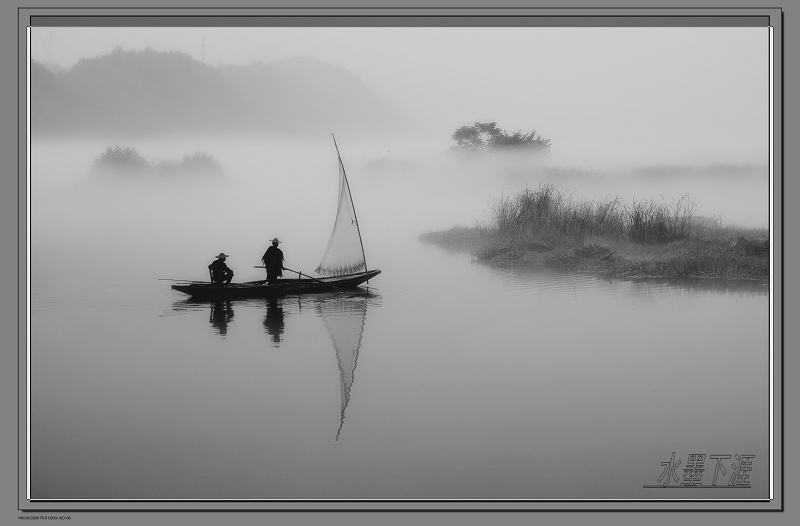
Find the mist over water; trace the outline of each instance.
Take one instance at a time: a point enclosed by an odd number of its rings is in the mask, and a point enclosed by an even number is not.
[[[225,170],[225,176],[197,176],[114,175],[91,173],[92,163],[109,145],[107,140],[33,141],[31,188],[31,243],[32,297],[48,302],[81,301],[58,287],[79,283],[88,290],[102,291],[101,304],[145,304],[172,279],[207,281],[207,266],[221,251],[230,255],[228,262],[238,282],[264,278],[260,258],[272,238],[280,238],[287,268],[309,274],[319,265],[333,226],[338,188],[336,151],[331,136],[300,140],[265,136],[232,139],[202,136],[128,140],[120,145],[135,147],[149,162],[178,158],[200,150],[213,156]],[[550,159],[460,159],[437,141],[373,142],[338,136],[338,142],[349,179],[361,231],[368,268],[376,268],[412,278],[430,270],[416,237],[425,232],[490,223],[490,200],[549,182],[578,200],[618,196],[627,203],[647,199],[675,201],[687,195],[696,205],[695,216],[720,217],[724,223],[763,228],[768,226],[768,174],[759,166],[710,174],[690,165],[664,174],[639,174],[629,165],[601,170],[572,163],[563,168]],[[119,279],[136,286],[129,290],[116,286]]]
[[[58,141],[34,140],[32,151],[32,242],[34,247],[62,247],[74,255],[115,247],[131,263],[141,258],[168,275],[184,271],[224,250],[241,269],[237,276],[244,279],[256,271],[242,269],[242,265],[257,264],[268,240],[278,236],[289,251],[287,266],[315,269],[327,242],[335,213],[337,185],[336,149],[329,135],[303,140],[265,136],[241,138],[186,137],[119,140],[120,145],[133,147],[150,162],[179,158],[198,151],[213,155],[226,172],[221,177],[92,174],[92,162],[111,144],[105,139]],[[698,164],[648,165],[621,160],[596,167],[556,155],[546,158],[501,158],[467,159],[450,154],[446,141],[413,140],[381,142],[339,136],[338,142],[350,183],[369,260],[381,257],[382,248],[401,238],[411,238],[428,231],[488,222],[490,200],[549,182],[579,201],[617,196],[626,202],[653,199],[670,203],[686,196],[696,205],[695,216],[720,217],[723,223],[762,228],[769,226],[769,174],[765,165]],[[201,266],[186,279],[203,278],[205,268]]]
[[[160,279],[208,280],[207,265],[223,250],[238,282],[264,278],[259,259],[273,237],[281,239],[288,268],[311,273],[322,257],[335,218],[338,168],[334,143],[328,135],[309,139],[262,136],[231,138],[207,136],[133,139],[34,140],[31,182],[31,360],[35,389],[32,395],[32,485],[35,496],[63,498],[660,498],[642,487],[654,483],[670,453],[756,453],[752,495],[767,492],[767,387],[753,376],[767,361],[769,291],[759,287],[620,282],[546,271],[503,271],[472,264],[469,257],[417,241],[418,234],[488,220],[488,200],[548,181],[589,200],[611,194],[639,199],[678,198],[689,193],[704,213],[721,214],[726,221],[762,226],[767,212],[754,196],[767,196],[767,174],[758,170],[719,175],[636,175],[627,163],[597,167],[574,162],[489,159],[465,162],[448,153],[449,141],[422,137],[389,143],[337,135],[359,221],[368,267],[383,270],[370,284],[373,296],[342,312],[336,292],[316,298],[284,298],[273,305],[257,299],[226,304],[192,303]],[[93,160],[112,144],[131,146],[152,163],[200,151],[213,155],[227,173],[222,177],[104,176],[90,172]],[[600,486],[595,481],[625,464],[624,474]],[[736,490],[718,490],[726,498],[737,498]]]
[[[31,247],[34,295],[40,291],[38,278],[55,270],[93,288],[104,275],[110,282],[121,277],[140,282],[139,292],[165,284],[157,279],[207,280],[207,266],[220,251],[227,254],[237,282],[263,278],[263,269],[254,269],[272,237],[281,239],[287,267],[309,274],[319,265],[333,226],[338,188],[336,151],[331,136],[300,140],[265,136],[234,139],[202,136],[119,141],[153,162],[201,151],[213,155],[226,172],[224,176],[111,175],[91,172],[92,163],[110,143],[106,140],[33,141],[31,188]],[[576,163],[559,164],[553,159],[464,159],[450,154],[447,143],[421,140],[389,143],[338,136],[338,141],[358,216],[368,267],[425,273],[425,265],[408,271],[421,245],[416,238],[424,232],[491,223],[490,201],[549,182],[577,201],[618,197],[625,203],[649,199],[670,203],[687,196],[695,205],[694,216],[718,217],[725,223],[757,228],[768,227],[769,176],[765,167],[741,165],[654,165],[650,167],[622,163],[597,168]]]

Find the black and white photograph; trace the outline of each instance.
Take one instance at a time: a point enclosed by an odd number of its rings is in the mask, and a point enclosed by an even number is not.
[[[175,501],[185,509],[210,500],[220,506],[368,505],[518,508],[546,503],[549,508],[641,501],[725,506],[774,499],[773,366],[781,355],[773,340],[774,253],[773,28],[757,19],[740,23],[548,23],[523,17],[393,21],[321,18],[245,23],[187,16],[176,24],[154,23],[60,23],[55,16],[28,28],[28,189],[27,480],[22,492],[31,503]]]

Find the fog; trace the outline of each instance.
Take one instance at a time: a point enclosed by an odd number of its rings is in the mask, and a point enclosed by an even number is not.
[[[222,178],[177,178],[171,181],[135,177],[128,179],[90,172],[91,162],[106,147],[101,140],[34,143],[33,172],[38,175],[31,178],[33,259],[37,259],[37,247],[57,247],[63,256],[82,258],[106,254],[119,259],[112,264],[126,265],[127,260],[150,260],[147,266],[157,266],[165,277],[205,279],[207,266],[221,250],[229,254],[239,279],[260,277],[263,271],[252,269],[273,237],[281,238],[287,258],[286,266],[308,272],[318,265],[330,235],[337,206],[338,173],[336,151],[330,136],[312,143],[263,138],[245,140],[194,140],[189,147],[175,142],[141,141],[134,146],[148,159],[178,158],[197,149],[212,153],[227,172]],[[380,255],[374,252],[377,246],[390,246],[401,237],[415,237],[428,229],[473,222],[482,217],[491,184],[457,183],[443,165],[445,156],[425,156],[424,152],[392,158],[412,163],[407,167],[395,169],[391,161],[378,173],[367,168],[387,153],[367,144],[353,145],[339,136],[339,144],[348,173],[369,262],[379,263]],[[197,272],[185,275],[191,267]]]
[[[199,150],[213,155],[226,172],[221,176],[196,177],[120,176],[91,172],[92,162],[108,145],[101,139],[65,141],[34,141],[32,150],[31,229],[34,265],[38,258],[74,259],[76,265],[86,258],[127,271],[133,262],[165,278],[206,279],[205,267],[221,250],[230,255],[238,279],[260,279],[262,270],[253,269],[272,237],[282,239],[288,267],[308,273],[318,265],[331,231],[335,214],[338,179],[335,148],[330,136],[313,141],[260,137],[234,139],[195,137],[165,141],[141,139],[132,144],[149,161],[176,159]],[[764,167],[707,173],[699,167],[676,168],[678,173],[662,176],[625,171],[580,171],[546,162],[506,161],[493,158],[466,162],[437,145],[410,142],[388,145],[337,137],[360,223],[368,264],[375,269],[403,257],[399,250],[421,233],[490,221],[489,204],[491,199],[550,182],[577,199],[599,199],[611,195],[626,201],[649,199],[672,201],[687,195],[697,205],[695,215],[720,217],[724,222],[756,227],[768,226],[768,175]]]
[[[181,51],[208,65],[247,64],[307,56],[346,69],[399,112],[412,120],[418,130],[447,141],[455,128],[477,122],[496,122],[505,130],[536,131],[553,142],[553,153],[561,163],[604,165],[616,163],[766,163],[768,152],[768,28],[339,28],[33,28],[31,36],[32,59],[71,67],[81,58],[108,54],[115,48],[166,51]]]
[[[288,134],[237,135],[181,132],[149,136],[106,133],[41,137],[34,128],[31,158],[32,240],[34,248],[60,247],[61,258],[98,254],[97,247],[117,247],[106,255],[121,265],[124,260],[152,258],[165,275],[204,279],[207,261],[222,250],[239,262],[238,278],[256,277],[255,265],[270,238],[286,240],[287,267],[315,269],[332,229],[337,181],[336,155],[330,133],[335,132],[349,177],[369,262],[390,256],[393,240],[415,238],[419,233],[487,221],[489,200],[549,181],[579,200],[618,196],[623,200],[662,199],[668,202],[687,196],[696,204],[696,213],[751,227],[768,226],[768,32],[761,28],[33,28],[30,41],[32,59],[70,69],[78,60],[110,53],[114,48],[184,52],[212,67],[306,56],[346,69],[414,126],[373,136],[332,129],[300,136]],[[226,172],[221,178],[108,178],[90,174],[93,160],[112,145],[134,148],[151,163],[199,152],[213,155]],[[552,141],[551,154],[539,159],[494,157],[466,160],[450,154],[454,129],[477,122],[497,122],[501,130],[535,132]]]

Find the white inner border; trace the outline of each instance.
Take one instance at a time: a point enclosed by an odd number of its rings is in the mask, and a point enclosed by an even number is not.
[[[27,84],[26,93],[27,100],[26,117],[26,137],[27,143],[26,170],[27,174],[26,199],[27,206],[26,217],[27,222],[26,249],[26,288],[27,326],[26,330],[27,354],[27,434],[26,438],[27,442],[27,483],[26,496],[30,501],[30,454],[31,446],[30,442],[31,432],[30,424],[31,420],[30,408],[31,392],[30,348],[31,334],[30,326],[31,322],[31,304],[30,300],[31,294],[30,284],[31,268],[31,240],[30,236],[31,216],[31,124],[30,111],[31,105],[30,94],[31,78],[30,74],[31,60],[31,27],[27,26],[27,49],[26,80]]]
[[[27,222],[26,247],[26,304],[27,314],[26,318],[27,378],[26,445],[26,499],[31,501],[30,463],[31,459],[31,431],[30,427],[31,417],[30,407],[31,393],[30,343],[31,339],[30,281],[31,271],[31,127],[31,102],[30,98],[31,76],[31,25],[26,28],[26,140],[26,173],[27,177],[26,192],[26,218]],[[773,196],[774,186],[773,179],[774,169],[773,128],[774,124],[773,111],[773,78],[774,74],[773,59],[774,27],[770,26],[768,39],[769,51],[769,238],[770,245],[769,312],[769,404],[770,411],[769,448],[770,452],[769,467],[769,500],[774,499],[774,398],[773,393],[774,383],[774,339],[773,335],[774,325],[773,291],[774,281],[774,237]],[[618,499],[574,499],[583,501],[606,500],[613,501]],[[106,499],[110,500],[140,500],[138,499]],[[173,499],[151,499],[155,501]],[[700,501],[715,499],[696,499]],[[314,499],[296,499],[301,501]],[[573,499],[555,499],[568,501]],[[186,499],[190,500],[205,500],[203,499]]]
[[[773,175],[774,171],[773,150],[773,128],[774,124],[773,111],[773,40],[774,34],[772,25],[769,29],[769,183],[770,187],[769,196],[769,222],[770,264],[769,327],[769,368],[770,380],[769,384],[770,410],[770,439],[769,443],[770,451],[769,467],[770,471],[769,481],[770,489],[770,500],[774,499],[774,418],[773,393],[774,385],[773,381],[774,369],[774,340],[773,336],[774,326],[773,309],[774,287],[774,231],[773,208]]]

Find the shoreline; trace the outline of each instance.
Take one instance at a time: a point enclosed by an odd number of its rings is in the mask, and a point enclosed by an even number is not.
[[[502,236],[496,230],[480,227],[455,227],[449,230],[425,233],[419,236],[420,240],[443,248],[471,254],[473,261],[486,266],[507,269],[544,269],[594,275],[600,277],[634,281],[655,280],[711,280],[733,282],[738,281],[769,286],[770,272],[770,254],[768,237],[736,231],[706,237],[698,236],[665,243],[639,243],[623,239],[616,239],[591,235],[567,236]]]
[[[500,268],[538,268],[566,271],[627,280],[658,279],[674,280],[703,279],[755,281],[768,285],[770,277],[770,239],[768,230],[725,225],[716,217],[695,217],[696,204],[687,196],[669,203],[664,200],[640,200],[627,203],[619,197],[609,196],[599,201],[574,200],[571,195],[551,184],[540,184],[537,189],[528,189],[490,201],[491,221],[471,227],[455,227],[445,231],[431,232],[419,236],[420,240],[447,248],[469,252],[477,263]]]

